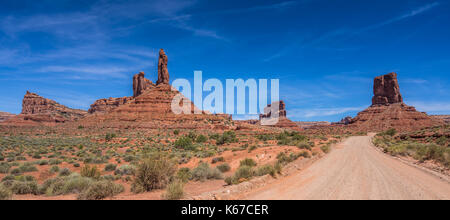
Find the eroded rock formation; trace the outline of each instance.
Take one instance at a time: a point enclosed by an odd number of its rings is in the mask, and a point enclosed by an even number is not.
[[[351,120],[350,126],[362,131],[383,131],[392,128],[394,128],[400,131],[408,131],[442,124],[442,120],[437,120],[429,116],[425,113],[416,111],[414,107],[404,104],[401,96],[397,79],[397,74],[392,73],[382,76],[376,77],[374,81],[374,94],[372,106],[359,113],[356,117]]]
[[[300,127],[294,122],[287,118],[287,114],[286,107],[284,101],[280,100],[282,101],[274,102],[271,104],[264,108],[264,114],[260,114],[259,117],[259,123],[262,125],[267,125],[275,127],[286,128],[296,129],[300,129]]]
[[[109,127],[131,127],[157,129],[161,128],[212,129],[233,129],[234,126],[230,115],[220,114],[210,114],[204,111],[198,111],[194,104],[180,93],[169,85],[169,74],[167,70],[167,57],[162,49],[160,53],[158,69],[158,78],[157,85],[152,84],[149,80],[145,79],[144,73],[139,73],[133,77],[133,97],[115,98],[98,100],[91,106],[90,113],[103,113],[90,115],[83,120],[84,124],[92,123],[95,125],[100,123],[104,126]],[[175,97],[180,97],[179,102],[174,104],[186,104],[188,113],[175,114],[172,110],[173,101]],[[193,114],[198,112],[201,114]]]
[[[374,96],[372,99],[372,105],[384,105],[398,103],[402,103],[403,99],[401,95],[396,73],[389,73],[389,74],[377,77],[374,80]]]
[[[134,98],[142,94],[146,89],[147,89],[154,85],[153,84],[150,80],[146,79],[145,76],[144,72],[141,72],[133,76],[133,96]]]
[[[167,67],[168,63],[168,59],[163,49],[160,49],[159,53],[158,68],[158,79],[156,84],[158,85],[161,84],[169,84],[169,73]]]
[[[96,101],[91,105],[89,110],[87,111],[92,114],[95,113],[106,113],[118,107],[127,103],[133,99],[132,97],[124,97],[120,98],[114,98],[104,99],[100,99]]]
[[[53,100],[48,99],[40,96],[34,93],[27,91],[23,99],[22,108],[22,112],[18,116],[20,119],[33,121],[38,122],[64,122],[77,120],[83,117],[87,112],[82,110],[72,109],[60,104]]]

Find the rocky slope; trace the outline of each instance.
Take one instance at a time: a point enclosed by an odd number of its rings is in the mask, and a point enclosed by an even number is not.
[[[365,131],[381,131],[393,128],[403,131],[420,129],[421,128],[442,124],[442,120],[437,120],[429,116],[425,113],[416,111],[414,107],[404,104],[400,91],[396,73],[392,73],[382,76],[376,77],[374,81],[374,96],[372,99],[372,106],[359,113],[356,117],[351,120],[350,127]]]

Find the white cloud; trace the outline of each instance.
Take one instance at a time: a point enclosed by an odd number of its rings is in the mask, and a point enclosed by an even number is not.
[[[407,103],[409,105],[416,107],[417,110],[422,112],[426,112],[430,114],[450,114],[450,102],[430,102],[416,101],[412,101]]]

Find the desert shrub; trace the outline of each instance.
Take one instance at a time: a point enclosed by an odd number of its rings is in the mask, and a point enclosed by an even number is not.
[[[2,184],[0,184],[0,200],[11,200],[12,198],[12,192],[6,187]]]
[[[79,163],[74,163],[73,166],[77,168],[81,166],[80,165]]]
[[[169,200],[178,200],[182,198],[184,194],[183,187],[184,187],[184,183],[181,181],[172,181],[172,182],[168,184],[165,194],[163,196],[164,199]]]
[[[257,147],[256,145],[253,145],[248,148],[248,152],[250,153],[254,150],[258,148]]]
[[[289,163],[294,161],[300,157],[300,154],[296,154],[292,153],[288,155],[286,153],[282,152],[280,152],[277,156],[277,162],[283,165],[285,165]]]
[[[86,165],[82,167],[80,171],[81,176],[86,177],[97,179],[99,178],[101,174],[97,167],[96,166],[92,166]]]
[[[19,167],[19,168],[21,172],[21,173],[32,172],[38,171],[38,169],[34,166],[31,164],[25,163],[27,164],[24,164],[20,166]]]
[[[218,162],[223,162],[224,160],[224,158],[222,157],[215,157],[217,158],[213,158],[211,162],[213,164],[217,163]]]
[[[268,174],[272,176],[273,177],[275,177],[277,172],[276,172],[275,168],[271,165],[268,165],[268,164],[257,168],[256,173],[257,176],[263,176]]]
[[[436,143],[439,145],[444,146],[448,146],[449,141],[447,137],[446,136],[442,136],[436,140]]]
[[[255,174],[255,172],[252,167],[248,166],[240,166],[233,175],[232,178],[232,183],[235,184],[251,179]]]
[[[107,164],[104,169],[106,171],[112,171],[116,170],[117,165],[115,164]]]
[[[102,180],[104,181],[101,181],[93,182],[88,188],[78,195],[77,199],[80,200],[100,200],[105,199],[105,198],[114,196],[124,191],[124,187],[120,184],[116,184],[110,181]]]
[[[203,135],[199,135],[196,139],[196,142],[199,143],[203,143],[207,141],[207,137]]]
[[[53,173],[59,172],[59,170],[60,170],[58,166],[53,166],[50,168],[50,172]]]
[[[329,153],[331,149],[330,145],[328,144],[324,145],[319,148],[325,153]]]
[[[217,169],[223,173],[230,171],[231,168],[229,164],[225,163],[222,164],[217,166]]]
[[[308,151],[304,151],[300,153],[299,152],[299,156],[306,158],[310,158],[311,156],[309,152]]]
[[[192,178],[197,181],[204,181],[208,179],[222,179],[222,173],[216,168],[211,168],[208,163],[200,163],[197,167],[192,170]]]
[[[181,137],[174,142],[174,147],[186,150],[194,150],[195,148],[195,147],[192,142],[192,139],[188,137]]]
[[[246,166],[253,167],[257,165],[257,164],[254,160],[250,158],[247,158],[241,161],[240,162],[240,166]]]
[[[276,172],[276,173],[281,174],[282,170],[282,164],[278,162],[276,164],[275,162],[274,169]]]
[[[192,174],[189,168],[180,168],[177,172],[176,176],[178,180],[179,180],[185,183],[189,181],[191,178],[192,180]]]
[[[48,165],[48,160],[40,160],[38,163],[40,166],[47,165]]]
[[[30,182],[14,181],[11,187],[11,191],[15,194],[22,194],[20,195],[27,194],[35,194],[35,195],[39,194],[38,186],[37,182],[33,181]]]
[[[21,169],[17,168],[15,168],[11,170],[10,173],[10,174],[14,175],[18,175],[22,174],[22,173]]]
[[[132,186],[132,191],[136,193],[147,191],[150,191],[154,189],[161,189],[165,187],[170,181],[174,175],[176,171],[176,163],[165,155],[161,154],[157,154],[145,159],[138,165],[134,182]]]
[[[134,175],[135,171],[135,167],[132,165],[123,165],[121,166],[114,171],[114,174],[117,175]]]
[[[1,163],[0,166],[0,173],[6,174],[7,173],[8,173],[11,167],[8,163]]]
[[[112,140],[112,139],[116,137],[116,134],[114,133],[107,133],[105,136],[105,141],[108,142]]]
[[[51,179],[46,180],[41,186],[39,190],[42,193],[44,193],[49,196],[61,195],[66,194],[75,193],[79,193],[85,190],[95,181],[90,178],[83,177],[76,173],[74,173],[69,176],[65,177],[58,177]]]
[[[174,135],[178,135],[179,134],[179,130],[174,130],[173,133]]]
[[[272,135],[268,134],[260,134],[256,136],[257,139],[262,141],[266,141],[275,139],[276,138]]]
[[[70,169],[66,168],[63,168],[61,171],[60,169],[59,176],[69,176],[71,173]]]
[[[304,149],[311,150],[312,146],[312,144],[307,142],[299,142],[297,145],[298,148],[300,149]]]
[[[391,128],[391,129],[385,131],[380,134],[380,135],[385,136],[385,135],[390,136],[391,136],[391,137],[396,135],[397,134],[397,130],[395,128]]]
[[[50,159],[49,161],[49,165],[57,165],[62,163],[63,162],[57,159]]]

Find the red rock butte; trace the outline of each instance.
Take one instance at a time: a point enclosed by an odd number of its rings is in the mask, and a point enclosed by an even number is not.
[[[192,102],[185,97],[178,91],[171,87],[169,83],[169,73],[167,68],[168,60],[167,56],[162,48],[159,53],[158,72],[158,79],[156,84],[145,78],[145,73],[141,72],[133,76],[133,97],[129,97],[102,99],[96,101],[89,110],[90,114],[80,122],[84,124],[101,124],[106,127],[121,127],[158,128],[215,129],[222,129],[233,128],[234,126],[230,115],[218,114],[212,114],[202,111],[198,114],[193,114],[197,109]],[[172,110],[172,102],[176,96],[180,96],[180,103],[191,104],[190,114],[175,114]]]
[[[264,114],[260,114],[259,117],[259,124],[265,124],[261,122],[263,121],[261,120],[269,120],[274,119],[278,121],[273,125],[268,125],[272,127],[287,128],[297,130],[301,130],[301,128],[294,122],[287,118],[287,114],[285,102],[281,100],[277,102],[274,102],[266,107],[264,109]],[[273,106],[278,106],[278,110],[277,108],[273,108]],[[278,112],[273,112],[275,110]]]
[[[358,130],[367,131],[383,131],[392,128],[394,128],[400,131],[408,131],[443,124],[442,120],[438,120],[430,116],[425,113],[416,111],[416,109],[403,103],[403,99],[401,95],[396,73],[390,73],[386,75],[376,77],[374,81],[374,96],[372,99],[372,106],[357,114],[357,116],[350,121],[349,126]]]

